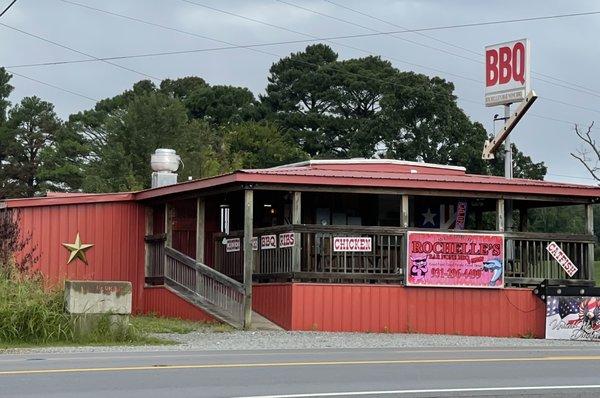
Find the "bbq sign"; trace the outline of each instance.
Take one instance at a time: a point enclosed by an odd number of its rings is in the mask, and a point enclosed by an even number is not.
[[[530,43],[528,39],[524,39],[516,41],[492,45],[485,48],[485,103],[487,107],[523,101],[530,90]]]
[[[485,288],[502,288],[504,284],[504,235],[491,234],[446,233],[426,232],[408,232],[407,247],[407,259],[406,282],[408,286],[470,287]]]

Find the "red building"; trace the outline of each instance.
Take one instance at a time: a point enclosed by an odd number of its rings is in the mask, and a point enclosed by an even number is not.
[[[593,279],[594,242],[592,205],[600,198],[599,187],[466,174],[464,168],[390,160],[321,160],[264,169],[249,170],[132,193],[104,194],[53,194],[43,198],[5,200],[0,206],[18,211],[23,235],[32,236],[27,250],[35,250],[40,259],[36,265],[55,284],[65,279],[130,280],[134,288],[134,311],[201,320],[218,318],[241,328],[251,322],[251,309],[288,330],[408,332],[501,336],[544,335],[545,305],[531,290],[545,279],[567,279],[589,284]],[[528,224],[531,214],[559,206],[577,206],[586,226],[579,234],[536,232]],[[570,277],[545,248],[555,241],[578,270]],[[69,252],[62,244],[74,242],[78,233],[82,243],[94,245],[86,251],[87,264],[78,259],[68,264]]]

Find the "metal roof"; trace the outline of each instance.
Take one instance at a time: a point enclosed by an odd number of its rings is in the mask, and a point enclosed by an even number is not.
[[[596,199],[600,198],[600,187],[594,186],[515,178],[509,179],[503,177],[468,174],[463,167],[435,165],[423,163],[382,159],[378,160],[352,159],[348,160],[315,160],[263,169],[246,169],[214,177],[180,183],[173,185],[130,193],[90,195],[86,194],[63,195],[45,198],[16,199],[3,202],[9,207],[20,207],[42,205],[100,202],[126,200],[146,200],[195,191],[200,191],[226,185],[247,184],[272,184],[288,186],[308,186],[363,187],[417,191],[430,191],[478,192],[519,195],[540,196],[551,196],[567,198]]]

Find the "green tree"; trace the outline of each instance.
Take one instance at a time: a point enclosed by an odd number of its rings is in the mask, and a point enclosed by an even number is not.
[[[150,162],[150,155],[158,147],[173,147],[177,142],[188,122],[185,109],[179,100],[171,98],[164,94],[151,91],[135,95],[126,106],[109,112],[97,126],[93,126],[93,133],[86,132],[95,156],[86,168],[86,175],[83,185],[85,190],[94,192],[135,190],[148,187],[151,173]]]
[[[306,160],[308,155],[295,146],[291,140],[282,134],[278,128],[271,123],[265,123],[247,122],[242,124],[231,126],[224,135],[224,141],[228,156],[231,160],[230,169],[247,168],[266,168]]]
[[[499,170],[481,159],[481,152],[487,133],[481,124],[472,122],[457,105],[453,84],[440,78],[400,71],[378,57],[369,57],[339,61],[336,53],[326,45],[319,44],[306,47],[305,51],[292,54],[275,63],[271,68],[266,94],[260,98],[270,112],[269,118],[277,121],[297,144],[312,157],[370,157],[379,156],[398,159],[465,166],[469,172],[486,174],[495,173]],[[545,172],[544,164],[537,164],[514,148],[517,173],[532,178],[541,178]]]
[[[66,190],[78,188],[81,171],[77,161],[80,151],[73,148],[79,143],[77,135],[64,128],[62,122],[55,114],[53,105],[36,97],[26,97],[20,103],[10,110],[6,126],[2,133],[1,141],[6,143],[6,154],[3,167],[4,187],[3,195],[10,197],[28,197],[43,193],[48,189],[57,190]]]
[[[7,180],[5,173],[5,159],[7,154],[8,136],[6,129],[7,110],[10,105],[8,98],[13,89],[9,82],[12,76],[3,68],[0,67],[0,198],[2,198],[6,188]]]

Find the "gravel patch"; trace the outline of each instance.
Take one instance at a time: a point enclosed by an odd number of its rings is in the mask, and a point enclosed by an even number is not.
[[[499,347],[577,347],[586,346],[600,348],[600,342],[546,340],[540,339],[482,337],[447,335],[401,334],[345,333],[309,332],[266,331],[248,331],[214,332],[198,331],[186,334],[157,334],[156,336],[173,340],[180,344],[175,345],[153,346],[111,346],[89,347],[49,347],[28,349],[20,348],[0,351],[0,353],[66,353],[89,352],[115,352],[164,351],[190,351],[258,350],[329,349],[362,348],[382,349],[387,348],[394,349],[428,347],[460,348]]]

